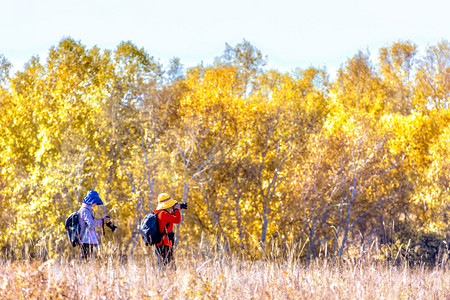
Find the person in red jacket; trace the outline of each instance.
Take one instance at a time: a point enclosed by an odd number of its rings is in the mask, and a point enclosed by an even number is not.
[[[158,261],[158,267],[167,266],[165,265],[172,264],[174,267],[173,257],[174,235],[173,228],[173,224],[178,224],[181,222],[180,205],[176,200],[172,199],[169,195],[165,193],[161,193],[158,197],[158,205],[156,209],[153,213],[157,215],[158,220],[159,230],[162,234],[164,232],[162,239],[160,243],[156,245],[155,251]]]

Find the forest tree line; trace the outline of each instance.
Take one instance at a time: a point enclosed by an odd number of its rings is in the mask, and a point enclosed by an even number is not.
[[[225,51],[210,64],[201,64],[185,70],[177,57],[165,65],[131,42],[121,42],[114,51],[87,47],[72,38],[66,38],[51,48],[45,61],[33,56],[22,69],[11,75],[11,66],[6,57],[0,55],[0,244],[2,253],[15,256],[64,254],[70,251],[63,225],[67,215],[79,209],[87,190],[96,189],[106,205],[96,209],[96,215],[110,214],[121,229],[108,236],[120,252],[129,255],[140,249],[139,224],[145,215],[156,207],[157,194],[164,192],[189,204],[177,233],[179,246],[195,245],[206,240],[232,253],[243,253],[250,257],[259,257],[275,246],[282,253],[297,245],[303,245],[304,259],[314,258],[324,246],[331,256],[356,255],[351,249],[365,249],[374,243],[400,245],[426,237],[440,244],[446,239],[449,228],[447,211],[450,201],[450,44],[445,40],[422,51],[411,41],[394,42],[378,50],[378,60],[372,61],[370,53],[360,51],[343,63],[332,81],[325,68],[312,67],[285,72],[266,68],[267,56],[246,40],[234,46],[226,44]]]

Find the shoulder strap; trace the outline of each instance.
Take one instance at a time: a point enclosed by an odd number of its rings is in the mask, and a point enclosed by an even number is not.
[[[87,226],[83,226],[85,227],[81,228],[80,237],[80,241],[83,238],[86,232],[87,228]],[[80,219],[82,219],[82,215],[81,212],[83,208],[84,207],[79,207],[81,208],[77,211],[79,220],[79,226],[81,227]],[[84,222],[84,219],[83,220]]]
[[[171,222],[167,222],[165,227],[164,228],[163,233],[162,231],[163,236],[165,234],[168,227],[170,223]]]
[[[171,222],[167,222],[162,233],[163,236],[165,234],[168,227],[170,223]],[[156,215],[163,211],[164,210],[161,210],[159,211],[154,215],[158,216]]]

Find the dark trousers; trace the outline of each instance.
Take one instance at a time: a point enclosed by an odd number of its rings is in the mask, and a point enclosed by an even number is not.
[[[82,259],[88,259],[93,257],[94,255],[94,247],[97,245],[84,243],[82,244],[81,245],[82,252],[81,255]]]
[[[173,247],[170,247],[166,245],[156,245],[155,248],[155,253],[157,257],[158,264],[158,268],[162,268],[169,265],[170,266],[175,268],[175,264],[173,258]]]

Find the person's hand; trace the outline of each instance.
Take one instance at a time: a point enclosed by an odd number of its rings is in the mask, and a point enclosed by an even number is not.
[[[108,216],[107,216],[103,218],[105,224],[109,223],[110,221],[111,223],[111,218]]]
[[[177,209],[180,210],[180,204],[178,203],[174,205],[173,209]]]

